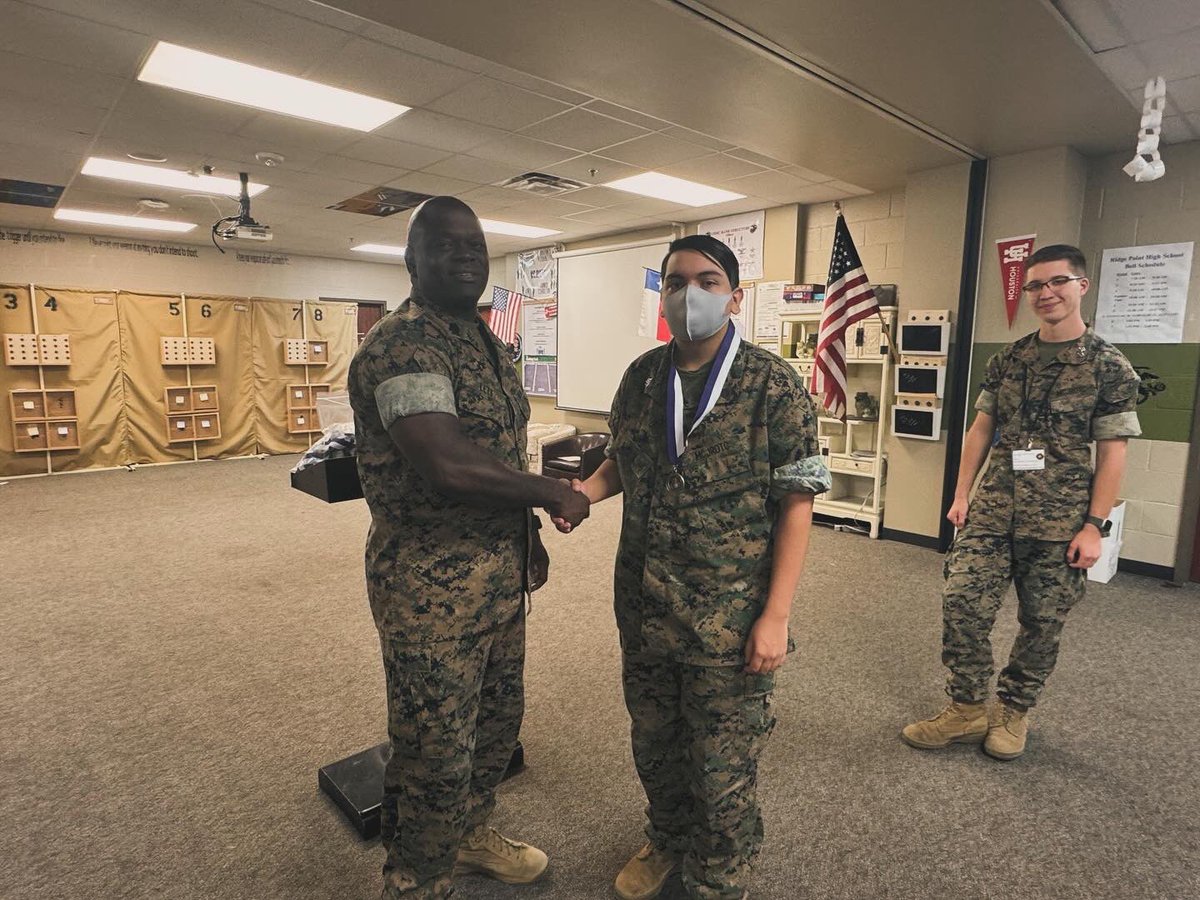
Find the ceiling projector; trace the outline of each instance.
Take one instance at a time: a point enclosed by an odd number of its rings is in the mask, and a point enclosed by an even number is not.
[[[235,216],[230,216],[219,219],[212,227],[212,238],[214,246],[224,254],[224,251],[217,242],[218,236],[223,240],[246,240],[262,242],[273,240],[273,234],[269,226],[258,223],[250,214],[250,199],[248,191],[248,173],[243,172],[239,174],[241,186],[239,213]]]

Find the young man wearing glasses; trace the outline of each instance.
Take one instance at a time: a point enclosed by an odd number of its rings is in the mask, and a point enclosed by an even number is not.
[[[1089,286],[1083,254],[1075,247],[1053,244],[1027,258],[1024,291],[1041,326],[991,358],[976,406],[977,415],[965,439],[955,498],[946,517],[960,530],[945,562],[942,660],[949,670],[946,690],[951,702],[935,717],[908,725],[901,731],[905,743],[920,749],[941,749],[953,743],[984,743],[984,751],[996,759],[1011,760],[1025,752],[1028,714],[1054,667],[1066,614],[1084,596],[1087,569],[1097,561],[1124,471],[1128,438],[1141,434],[1136,411],[1139,377],[1123,354],[1088,328],[1081,315],[1081,301]],[[986,703],[993,669],[990,633],[1010,580],[1017,588],[1020,630],[997,686],[998,701],[988,708]],[[973,500],[967,498],[985,459],[990,463]],[[1096,443],[1096,465],[1093,473],[1089,444]]]

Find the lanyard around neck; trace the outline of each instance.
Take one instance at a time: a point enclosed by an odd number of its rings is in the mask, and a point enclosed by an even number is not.
[[[685,435],[683,423],[683,408],[682,383],[676,367],[672,359],[667,385],[666,428],[668,458],[672,465],[677,466],[686,448],[688,437],[715,406],[723,391],[741,340],[735,327],[730,326],[722,340],[699,402],[693,423]]]

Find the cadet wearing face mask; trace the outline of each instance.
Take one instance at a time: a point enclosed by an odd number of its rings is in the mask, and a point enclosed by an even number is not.
[[[576,483],[593,503],[624,491],[623,521],[615,575],[615,606],[622,647],[624,692],[631,719],[634,760],[648,799],[647,844],[616,877],[616,891],[625,900],[655,898],[677,866],[688,898],[742,898],[764,833],[756,795],[756,763],[774,723],[770,707],[775,671],[789,652],[788,615],[807,549],[814,495],[829,489],[830,478],[818,451],[814,405],[796,373],[780,358],[741,339],[730,319],[741,303],[736,256],[720,240],[700,235],[673,241],[664,260],[662,310],[674,340],[643,355],[628,368],[612,404],[609,457],[586,483]]]

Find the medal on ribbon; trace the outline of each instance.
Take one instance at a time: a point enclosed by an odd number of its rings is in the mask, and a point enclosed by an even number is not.
[[[673,360],[670,366],[667,382],[666,423],[667,454],[674,471],[668,483],[671,488],[678,490],[687,486],[682,471],[681,460],[687,446],[687,439],[716,405],[723,391],[741,340],[735,327],[729,327],[720,345],[698,404],[694,421],[685,435],[683,423],[683,406],[682,383]]]

